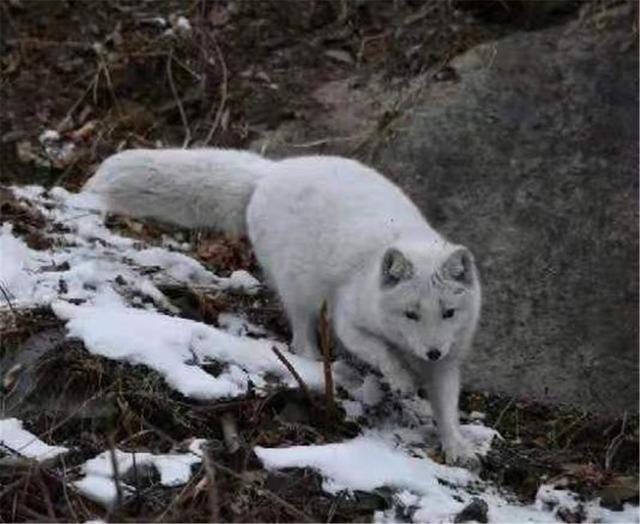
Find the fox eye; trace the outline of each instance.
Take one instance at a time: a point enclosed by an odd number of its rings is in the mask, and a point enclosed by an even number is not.
[[[405,311],[404,315],[405,315],[406,318],[414,321],[418,321],[420,319],[420,315],[417,312],[413,311]]]
[[[443,311],[442,316],[443,319],[449,319],[454,317],[455,311],[454,309],[447,309]]]

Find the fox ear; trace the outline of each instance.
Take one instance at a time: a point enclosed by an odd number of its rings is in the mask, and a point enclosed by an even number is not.
[[[381,267],[381,279],[382,287],[392,287],[402,281],[410,279],[414,273],[413,265],[397,248],[389,248],[384,254]]]
[[[468,286],[472,285],[474,280],[474,261],[473,256],[467,248],[461,247],[452,252],[443,263],[440,270],[442,275],[446,280],[450,280],[464,284]]]

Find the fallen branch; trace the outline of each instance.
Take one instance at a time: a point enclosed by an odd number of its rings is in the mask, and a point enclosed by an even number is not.
[[[309,400],[312,405],[313,401],[309,390],[306,384],[292,365],[280,351],[276,346],[272,346],[273,351],[277,357],[287,368],[299,385],[301,390],[302,390]]]
[[[0,284],[0,292],[5,300],[8,306],[10,311],[15,318],[16,316],[16,312],[11,301],[8,291],[6,290],[4,285]]]
[[[89,50],[93,48],[93,44],[75,41],[66,40],[64,41],[60,41],[30,37],[25,37],[21,38],[11,38],[6,40],[7,45],[12,46],[18,46],[22,47],[25,46],[38,48],[55,47],[65,47],[83,50]]]
[[[303,511],[297,508],[272,491],[266,488],[256,486],[254,482],[247,481],[246,477],[238,473],[232,469],[224,465],[219,463],[209,456],[208,458],[210,462],[216,469],[225,473],[246,484],[258,494],[266,498],[279,505],[285,509],[300,522],[320,522],[317,518],[310,516]],[[169,435],[144,420],[144,424],[154,431],[157,435],[166,440],[175,446],[180,444]],[[175,498],[170,505],[158,521],[161,521],[175,503]],[[183,492],[186,491],[186,486],[178,496],[181,497]]]
[[[50,522],[57,522],[57,519],[53,505],[50,492],[43,479],[42,474],[42,470],[38,468],[35,478],[39,488],[40,492],[44,499],[48,517]]]
[[[113,481],[115,486],[116,494],[116,507],[118,510],[122,507],[124,500],[124,496],[121,483],[120,484],[119,470],[118,463],[115,450],[115,445],[113,437],[109,436],[108,440],[109,444],[109,452],[113,473]]]
[[[210,514],[210,518],[209,522],[220,522],[219,497],[216,480],[215,466],[206,449],[203,449],[203,463],[207,478],[208,488],[208,497]]]
[[[335,412],[334,385],[332,373],[331,356],[331,340],[330,325],[327,316],[327,303],[324,301],[320,311],[319,324],[319,338],[320,346],[323,358],[326,409],[325,414],[325,422],[328,428],[332,424],[335,419]]]
[[[166,516],[186,498],[189,491],[196,489],[197,485],[202,479],[198,480],[204,468],[204,464],[199,470],[184,486],[176,496],[172,498],[169,504],[159,516],[153,520],[157,522],[164,522]],[[161,436],[163,436],[159,433],[157,434]]]

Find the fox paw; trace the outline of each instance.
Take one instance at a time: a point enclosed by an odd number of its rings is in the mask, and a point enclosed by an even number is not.
[[[479,456],[468,442],[462,438],[454,441],[444,446],[444,452],[447,465],[462,467],[477,472],[481,470],[482,464]]]

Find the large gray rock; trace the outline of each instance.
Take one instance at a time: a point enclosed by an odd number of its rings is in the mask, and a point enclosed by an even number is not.
[[[406,93],[380,95],[376,86],[352,89],[348,84],[328,85],[316,95],[327,109],[300,138],[300,130],[285,129],[279,140],[311,140],[311,145],[328,144],[325,151],[349,153],[354,145],[373,144],[369,161],[405,188],[437,229],[456,241],[466,244],[475,252],[484,284],[483,319],[465,379],[469,387],[557,403],[567,403],[602,412],[638,411],[638,51],[630,4],[559,27],[514,35],[473,49],[451,62],[456,73],[443,82],[420,79]],[[302,152],[301,148],[279,146],[278,150]]]

